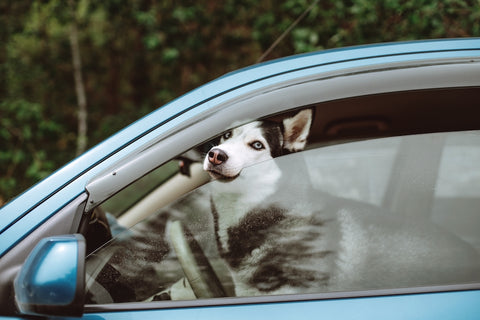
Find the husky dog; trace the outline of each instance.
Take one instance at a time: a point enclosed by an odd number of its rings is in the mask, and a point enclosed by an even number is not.
[[[214,179],[225,179],[229,180],[234,179],[239,175],[242,169],[251,165],[293,152],[303,150],[306,144],[309,133],[312,120],[312,109],[306,109],[299,112],[298,114],[291,118],[284,119],[282,123],[270,121],[256,121],[234,129],[224,134],[221,138],[219,145],[210,149],[204,161],[204,168]]]
[[[294,160],[300,155],[287,155],[305,148],[312,121],[312,110],[305,109],[282,122],[256,121],[234,129],[224,134],[218,145],[210,149],[204,159],[203,168],[216,180],[212,182],[211,208],[218,251],[231,270],[236,296],[299,293],[345,290],[359,290],[456,283],[463,277],[465,281],[480,280],[478,253],[463,241],[425,221],[410,221],[392,218],[376,207],[351,200],[337,198],[312,188],[305,162]],[[281,155],[289,156],[276,158]]]

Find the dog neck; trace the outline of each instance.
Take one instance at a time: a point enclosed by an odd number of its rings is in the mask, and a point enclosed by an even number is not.
[[[282,212],[287,212],[294,207],[301,207],[306,210],[296,210],[298,215],[306,214],[310,212],[305,206],[309,205],[308,195],[311,190],[311,186],[305,162],[297,160],[292,171],[292,156],[297,158],[299,154],[283,157],[261,163],[243,170],[241,174],[234,180],[229,182],[213,181],[211,185],[211,211],[213,216],[217,243],[220,253],[229,251],[233,229],[241,229],[243,225],[248,225],[249,229],[268,228],[272,224],[282,219]]]
[[[267,202],[269,198],[277,192],[278,183],[282,174],[274,161],[267,161],[245,169],[235,180],[227,182],[223,182],[219,180],[214,181],[210,184],[212,212],[214,216],[216,227],[216,233],[219,243],[219,248],[226,248],[228,240],[228,228],[237,225],[245,216],[249,212],[253,209],[263,205]]]

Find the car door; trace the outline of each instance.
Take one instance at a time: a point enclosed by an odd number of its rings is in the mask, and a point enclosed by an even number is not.
[[[135,129],[144,126],[152,128],[128,140],[117,152],[90,153],[91,165],[80,172],[86,177],[61,186],[65,188],[51,191],[51,195],[40,202],[37,209],[21,217],[2,232],[5,253],[1,260],[4,279],[8,282],[18,270],[18,266],[37,239],[54,234],[81,232],[87,240],[89,259],[98,253],[108,262],[118,252],[127,252],[122,245],[132,241],[132,231],[141,245],[149,242],[148,233],[129,228],[154,215],[161,216],[163,208],[171,203],[161,192],[163,203],[147,201],[149,195],[171,181],[175,173],[181,180],[189,175],[177,173],[177,160],[184,161],[178,170],[182,172],[186,160],[188,169],[197,170],[189,165],[191,151],[206,150],[218,140],[218,136],[240,123],[267,118],[273,121],[281,115],[294,113],[301,109],[313,109],[315,115],[309,140],[312,149],[299,153],[308,156],[317,151],[312,161],[323,169],[307,175],[314,188],[327,192],[334,197],[382,207],[393,214],[419,190],[423,191],[421,199],[415,202],[421,208],[421,212],[478,251],[478,240],[469,227],[478,226],[478,215],[471,211],[479,196],[467,190],[475,189],[476,180],[464,182],[439,164],[443,161],[456,164],[455,155],[445,159],[439,156],[458,144],[466,147],[466,170],[474,168],[477,142],[475,132],[462,136],[429,136],[414,149],[418,136],[412,136],[413,142],[405,142],[401,139],[381,140],[379,145],[361,144],[373,138],[474,130],[480,128],[476,102],[478,95],[478,63],[466,49],[452,58],[453,53],[438,49],[427,61],[427,55],[420,50],[406,55],[397,55],[385,47],[384,55],[365,60],[344,59],[331,68],[329,63],[311,63],[309,68],[300,67],[306,57],[280,62],[275,75],[259,76],[254,69],[211,84],[223,86],[222,94],[194,103],[173,116],[160,112],[137,123]],[[159,317],[223,317],[234,314],[240,317],[290,316],[317,317],[319,313],[341,317],[403,317],[421,314],[432,318],[450,312],[476,313],[474,301],[478,296],[478,281],[468,279],[460,282],[424,282],[386,286],[346,287],[331,291],[307,291],[293,294],[241,296],[178,301],[151,301],[131,297],[121,282],[106,291],[122,293],[120,300],[99,303],[92,301],[84,307],[84,318]],[[436,200],[437,180],[447,177],[467,193],[443,191],[444,197],[457,199],[449,203]],[[102,213],[113,201],[115,205],[129,185],[136,188],[134,199],[116,207],[114,217]],[[438,165],[415,166],[415,156],[426,146],[433,147],[424,153]],[[459,223],[445,213],[431,217],[432,209],[449,207],[460,213]],[[209,178],[201,178],[188,188],[176,191],[174,199],[183,199],[179,195],[190,194]],[[134,281],[134,290],[141,291],[150,285],[162,287],[147,276],[143,281]],[[153,176],[159,184],[149,187],[133,185],[140,178]],[[138,259],[145,261],[150,257],[132,258],[125,254],[121,265],[126,268],[135,267]],[[397,179],[405,168],[416,169],[406,173],[416,177],[415,172],[426,173],[418,179]],[[180,101],[196,101],[196,95],[209,96],[209,85]],[[231,78],[254,75],[256,80],[239,86]],[[212,250],[211,229],[205,229],[204,251]],[[100,274],[107,264],[112,268],[106,275],[114,275],[118,268],[108,263],[95,268]],[[54,207],[57,197],[66,195],[66,205]],[[285,166],[296,170],[292,163],[297,163],[295,155],[288,158]],[[38,224],[48,219],[48,223],[34,230],[24,226]],[[3,295],[12,298],[5,283],[1,286]],[[209,207],[208,200],[206,205],[190,206],[190,211]],[[283,66],[298,63],[287,72],[280,72]],[[157,240],[152,247],[162,249],[162,240]],[[187,219],[182,223],[194,225],[200,222]],[[100,161],[92,156],[103,153],[104,160]],[[395,314],[390,312],[402,305],[402,312]],[[115,232],[117,220],[125,225]],[[125,131],[112,139],[125,139]],[[331,55],[348,55],[352,52],[335,52]],[[108,253],[114,242],[122,244]],[[141,202],[151,204],[146,212]],[[177,263],[172,270],[181,271],[181,266]],[[25,234],[17,235],[24,229],[30,230]],[[448,140],[447,144],[432,142]],[[455,207],[454,202],[461,200],[461,204]],[[203,192],[193,192],[198,198]]]

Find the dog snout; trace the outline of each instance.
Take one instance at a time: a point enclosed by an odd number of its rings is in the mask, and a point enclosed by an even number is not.
[[[228,157],[226,153],[223,150],[216,148],[212,149],[211,149],[208,154],[208,160],[211,164],[215,165],[219,165],[227,161]]]

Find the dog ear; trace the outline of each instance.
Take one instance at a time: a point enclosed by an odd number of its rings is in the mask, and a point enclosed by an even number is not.
[[[291,152],[295,152],[303,150],[305,147],[310,130],[311,125],[313,116],[313,112],[312,109],[304,109],[291,118],[287,118],[283,120],[284,132],[284,143],[283,148]]]

